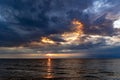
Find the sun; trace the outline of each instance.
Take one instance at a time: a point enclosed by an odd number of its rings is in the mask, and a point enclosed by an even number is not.
[[[51,58],[57,57],[59,55],[51,53],[47,53],[46,56],[46,57]]]
[[[61,56],[59,54],[51,53],[47,53],[45,56],[49,58],[53,58]]]
[[[52,55],[53,54],[49,53],[45,55],[48,57],[52,57]]]

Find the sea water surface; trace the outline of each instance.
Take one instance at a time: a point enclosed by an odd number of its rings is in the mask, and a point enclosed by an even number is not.
[[[120,80],[120,59],[53,59],[47,58],[49,59],[0,59],[0,80]]]

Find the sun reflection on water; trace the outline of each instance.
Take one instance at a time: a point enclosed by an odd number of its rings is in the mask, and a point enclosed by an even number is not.
[[[54,78],[53,74],[52,71],[53,73],[52,66],[52,59],[49,57],[47,60],[47,73],[45,77],[46,78],[51,79],[49,78]]]

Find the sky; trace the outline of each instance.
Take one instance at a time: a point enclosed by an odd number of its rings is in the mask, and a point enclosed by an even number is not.
[[[52,57],[62,58],[66,57],[93,58],[119,58],[120,56],[120,5],[119,0],[0,0],[0,58],[42,58],[51,56]],[[52,55],[47,55],[47,54],[51,54]]]

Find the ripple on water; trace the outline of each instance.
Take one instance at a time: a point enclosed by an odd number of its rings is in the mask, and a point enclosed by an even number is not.
[[[101,78],[97,76],[91,75],[87,75],[82,77],[83,79],[84,80],[101,80]]]

